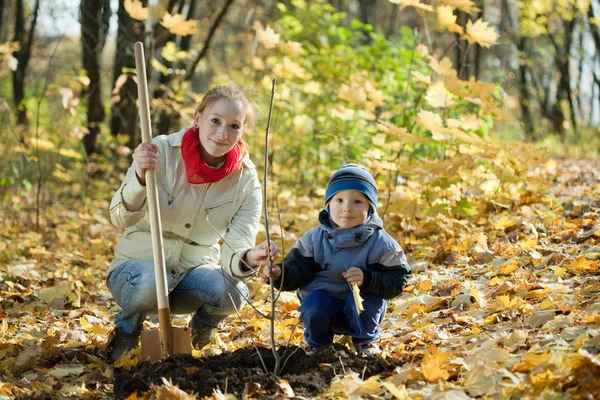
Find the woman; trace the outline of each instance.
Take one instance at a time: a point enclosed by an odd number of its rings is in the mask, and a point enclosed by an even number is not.
[[[115,259],[109,268],[107,285],[122,310],[116,317],[114,330],[108,346],[109,354],[113,361],[136,346],[146,315],[157,310],[156,292],[149,223],[146,204],[145,169],[156,170],[171,312],[175,314],[195,313],[190,323],[192,331],[192,346],[201,348],[208,343],[212,332],[224,318],[243,306],[249,292],[243,281],[255,273],[256,267],[267,262],[266,242],[254,247],[262,206],[262,197],[256,169],[249,156],[242,138],[245,129],[254,123],[254,107],[237,87],[217,86],[207,92],[195,113],[194,126],[167,136],[157,136],[151,144],[140,144],[135,150],[132,163],[122,184],[111,201],[110,212],[112,223],[126,229],[115,247]],[[271,258],[276,259],[278,252],[277,247],[271,242]]]

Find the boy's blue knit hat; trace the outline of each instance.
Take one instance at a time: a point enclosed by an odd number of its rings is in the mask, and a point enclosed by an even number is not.
[[[346,164],[334,173],[329,180],[325,196],[325,206],[327,207],[333,196],[337,193],[344,190],[356,190],[360,192],[366,197],[370,204],[372,209],[370,213],[376,209],[378,201],[378,192],[375,180],[369,172],[364,168],[356,164]]]

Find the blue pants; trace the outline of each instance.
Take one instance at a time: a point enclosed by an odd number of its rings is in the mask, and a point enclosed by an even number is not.
[[[224,277],[221,267],[205,265],[195,268],[186,274],[175,286],[171,275],[167,273],[170,309],[173,314],[183,314],[194,313],[191,323],[192,331],[198,331],[211,329],[218,326],[219,322],[234,312],[236,308],[240,311],[248,295],[248,289],[244,283],[227,275]],[[107,286],[115,299],[122,309],[116,317],[115,324],[120,330],[131,335],[139,335],[147,314],[157,314],[157,299],[153,261],[141,260],[131,260],[122,264],[109,274],[107,281]],[[230,298],[230,294],[234,301],[235,309]]]
[[[315,291],[304,295],[301,300],[300,313],[300,320],[303,324],[305,329],[305,339],[308,345],[317,348],[332,343],[334,334],[346,334],[351,336],[355,344],[374,341],[379,337],[379,325],[383,319],[387,305],[387,301],[374,295],[365,295],[363,305],[364,309],[360,314],[360,318],[356,312],[356,307],[351,293],[344,299],[340,299],[325,291]]]

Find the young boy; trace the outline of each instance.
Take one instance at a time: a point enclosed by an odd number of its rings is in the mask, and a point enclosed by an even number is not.
[[[355,164],[347,164],[332,175],[326,191],[325,208],[319,214],[320,226],[310,230],[298,240],[294,249],[286,255],[283,265],[286,271],[282,274],[281,265],[273,265],[270,271],[266,266],[264,272],[266,278],[273,276],[275,286],[287,291],[299,289],[300,307],[300,320],[305,328],[306,354],[311,355],[320,348],[333,342],[334,334],[349,334],[359,353],[369,355],[381,352],[376,342],[379,334],[379,326],[384,316],[388,300],[401,294],[411,274],[411,270],[401,247],[383,228],[382,221],[376,212],[378,193],[375,180],[367,170]],[[364,310],[358,315],[351,290],[352,283],[358,285],[362,297]]]

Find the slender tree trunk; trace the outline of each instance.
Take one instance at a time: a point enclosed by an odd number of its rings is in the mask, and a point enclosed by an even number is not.
[[[105,13],[110,11],[110,0],[82,0],[81,5],[81,34],[83,49],[83,68],[87,71],[87,75],[89,79],[89,84],[84,93],[87,97],[88,101],[87,116],[87,127],[88,131],[84,137],[83,142],[86,153],[89,155],[97,152],[96,142],[100,131],[100,125],[105,116],[104,108],[102,103],[101,92],[100,59],[106,36],[106,21],[108,20]]]
[[[455,35],[457,44],[456,49],[454,62],[454,66],[458,74],[458,78],[462,79],[466,79],[469,75],[468,66],[468,58],[467,54],[469,50],[469,46],[466,40],[460,40],[460,36],[457,32]],[[457,10],[457,21],[456,23],[464,28],[468,20],[468,14],[463,11]]]
[[[529,74],[527,63],[523,60],[519,60],[519,85],[518,85],[520,97],[520,103],[525,135],[530,140],[534,139],[534,133],[533,120],[530,108],[531,100],[528,81],[527,77]],[[517,46],[519,54],[527,54],[527,39],[522,37]]]
[[[386,37],[390,37],[396,32],[397,28],[397,24],[398,14],[400,6],[396,4],[392,4],[392,11],[390,17],[390,19],[387,32]]]
[[[375,12],[377,0],[359,0],[360,18],[361,22],[365,24],[370,24],[374,29],[375,25]],[[371,40],[370,35],[368,31],[364,31],[365,42],[370,44]]]
[[[40,1],[36,0],[32,16],[32,21],[29,30],[26,35],[24,12],[24,0],[16,0],[16,17],[14,41],[20,43],[20,49],[12,54],[17,61],[17,67],[13,74],[13,99],[16,109],[17,124],[22,125],[26,125],[28,121],[26,105],[24,104],[25,96],[25,82],[26,72],[30,58],[33,39],[39,12]]]
[[[481,76],[481,71],[483,67],[483,62],[485,51],[486,50],[477,44],[475,44],[475,48],[473,52],[472,63],[469,67],[469,76],[474,76],[478,81]],[[485,0],[480,0],[478,5],[481,10],[478,14],[477,19],[485,19],[486,4]]]
[[[3,39],[4,37],[3,24],[4,10],[5,6],[5,2],[4,0],[0,0],[0,41],[4,41]]]
[[[124,134],[130,138],[126,144],[132,149],[141,142],[136,125],[139,120],[136,103],[137,95],[137,86],[134,80],[135,60],[133,52],[133,44],[137,41],[143,41],[145,29],[144,23],[131,18],[124,8],[124,0],[119,0],[118,19],[118,24],[115,59],[113,69],[113,99],[111,113],[111,135]]]

